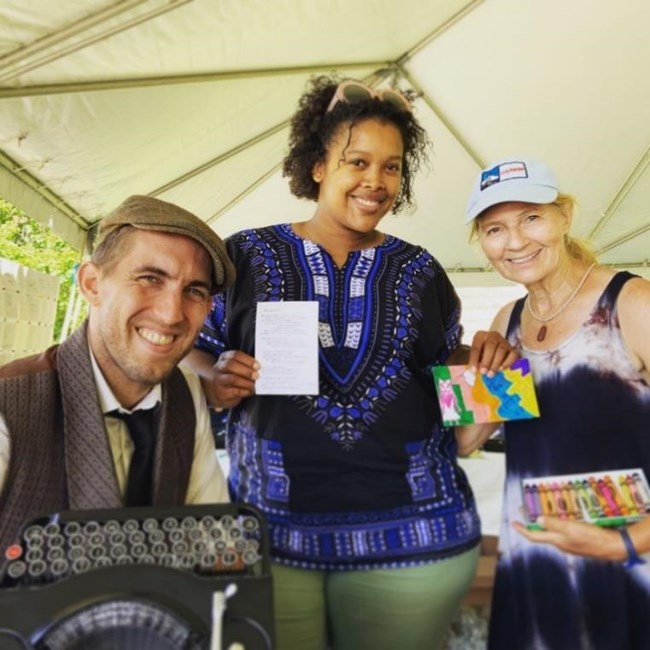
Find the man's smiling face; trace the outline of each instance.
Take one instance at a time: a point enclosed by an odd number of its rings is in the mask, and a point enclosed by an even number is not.
[[[159,232],[134,229],[125,240],[123,253],[117,262],[104,269],[91,262],[84,262],[79,271],[80,287],[90,306],[88,335],[92,351],[108,383],[118,400],[126,407],[132,406],[145,396],[154,385],[164,380],[192,347],[211,305],[210,286],[211,260],[205,248],[189,237]]]

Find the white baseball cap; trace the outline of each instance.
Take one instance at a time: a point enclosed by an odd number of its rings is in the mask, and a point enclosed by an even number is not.
[[[515,158],[509,159],[495,163],[480,172],[473,186],[467,208],[465,223],[469,224],[485,210],[499,203],[513,201],[540,204],[552,203],[557,198],[559,190],[555,174],[547,165],[531,158]]]

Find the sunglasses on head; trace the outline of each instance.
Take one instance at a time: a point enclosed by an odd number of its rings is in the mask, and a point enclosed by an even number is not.
[[[407,98],[398,91],[389,89],[385,89],[375,90],[359,82],[351,80],[341,82],[338,86],[326,110],[326,113],[330,112],[336,105],[340,101],[351,103],[359,102],[375,98],[388,103],[400,110],[411,112],[411,106]]]

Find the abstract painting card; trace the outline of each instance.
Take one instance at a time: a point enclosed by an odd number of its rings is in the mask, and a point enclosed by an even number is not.
[[[467,365],[439,366],[433,368],[433,374],[444,426],[454,426],[478,423],[506,421],[539,417],[539,409],[528,359],[519,359],[509,368],[498,372],[492,377],[473,370]]]

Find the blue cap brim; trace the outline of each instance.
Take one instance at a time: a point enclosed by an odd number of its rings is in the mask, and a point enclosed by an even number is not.
[[[468,206],[465,224],[469,224],[484,211],[497,204],[507,202],[521,202],[539,204],[553,203],[558,195],[558,190],[554,187],[542,185],[519,184],[515,180],[493,185],[483,190],[478,200],[472,205]]]

